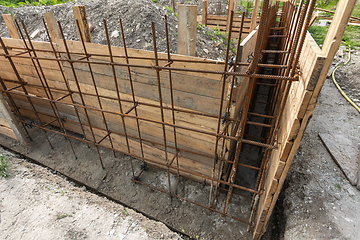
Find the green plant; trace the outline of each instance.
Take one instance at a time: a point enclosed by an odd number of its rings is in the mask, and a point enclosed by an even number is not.
[[[336,186],[340,191],[342,189],[340,184],[336,184]]]
[[[36,6],[45,5],[54,5],[64,3],[71,1],[72,0],[0,0],[0,5],[2,5],[8,7],[12,7],[14,8],[25,5],[32,5]]]
[[[68,214],[62,214],[58,213],[56,217],[56,220],[58,220],[68,217],[72,217],[72,215]]]
[[[9,173],[11,169],[10,168],[8,158],[2,155],[0,157],[0,174],[1,178],[5,178],[9,176]]]
[[[123,215],[127,215],[127,209],[128,208],[124,207],[122,213]]]

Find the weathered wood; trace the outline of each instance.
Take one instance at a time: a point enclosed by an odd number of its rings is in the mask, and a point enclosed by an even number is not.
[[[339,166],[344,173],[346,177],[352,185],[356,186],[358,182],[357,172],[358,168],[357,160],[358,156],[358,148],[357,144],[354,144],[352,140],[348,137],[341,134],[332,134],[320,133],[319,136],[327,149],[334,160]]]
[[[17,29],[13,18],[11,14],[2,14],[2,16],[4,20],[10,34],[11,38],[20,39],[20,36]]]
[[[80,29],[76,29],[78,30],[79,39],[81,39],[80,34],[81,34],[85,42],[92,42],[91,37],[88,20],[87,17],[85,6],[74,6],[73,9],[73,13],[75,21],[78,20]]]
[[[207,0],[203,0],[202,5],[202,24],[206,26],[207,26],[207,22],[208,10],[208,2]]]
[[[260,0],[254,0],[254,5],[252,14],[251,21],[250,29],[251,31],[255,29],[257,25],[257,19],[258,19],[257,17],[259,8]]]
[[[196,44],[197,36],[196,38],[197,26],[197,6],[193,5],[179,5],[178,20],[178,54],[186,55],[191,56],[196,56]]]
[[[23,130],[18,123],[18,122],[1,94],[0,95],[0,111],[3,117],[4,121],[6,121],[8,125],[3,125],[6,127],[11,127],[7,130],[8,129],[2,129],[5,131],[1,132],[6,135],[16,139],[20,141],[23,145],[27,145],[28,144],[28,140],[26,139],[25,134]],[[13,133],[11,135],[10,131],[11,132]]]
[[[359,149],[358,154],[358,164],[357,177],[358,175],[357,189],[360,190],[360,143],[358,146],[358,151]]]
[[[231,10],[232,12],[234,8],[234,0],[229,0],[228,7],[227,23],[226,26],[226,32],[229,32],[230,28],[231,19],[230,18],[231,14]]]
[[[300,129],[289,154],[286,160],[286,164],[284,169],[282,172],[276,192],[271,198],[271,204],[269,208],[264,207],[264,204],[259,206],[254,232],[253,238],[258,239],[265,230],[266,223],[269,219],[281,190],[290,167],[296,152],[299,146],[306,127],[314,111],[318,97],[334,56],[343,36],[347,22],[355,5],[356,0],[340,0],[337,6],[336,15],[333,19],[336,19],[335,24],[330,27],[323,49],[319,52],[319,48],[314,49],[315,44],[313,40],[310,41],[308,35],[305,44],[311,44],[314,51],[318,57],[323,58],[322,65],[318,68],[315,64],[305,70],[301,70],[303,65],[307,65],[301,62],[308,62],[308,55],[303,54],[305,57],[300,57],[300,71],[303,73],[307,73],[308,77],[306,78],[311,78],[311,76],[319,76],[316,80],[312,81],[315,85],[312,87],[313,91],[307,110],[302,118]],[[302,105],[302,100],[300,99],[299,105]],[[264,221],[259,220],[264,218],[264,216],[266,216]],[[264,193],[263,198],[268,197]],[[266,199],[263,199],[262,203],[264,203]],[[307,89],[308,85],[304,88]]]
[[[60,31],[55,18],[53,12],[47,12],[45,13],[44,14],[44,18],[46,22],[46,24],[48,28],[52,41],[52,42],[56,42],[56,39],[61,39],[61,36]]]

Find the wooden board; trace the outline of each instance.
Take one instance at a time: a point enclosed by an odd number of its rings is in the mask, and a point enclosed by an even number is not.
[[[352,185],[356,186],[358,182],[358,178],[357,174],[358,168],[358,146],[348,137],[344,135],[340,134],[335,134],[319,133],[319,136],[336,163],[337,163],[345,175]]]

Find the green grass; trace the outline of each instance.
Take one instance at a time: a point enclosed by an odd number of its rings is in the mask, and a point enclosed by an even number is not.
[[[11,169],[10,170],[10,166],[9,163],[8,158],[4,157],[6,156],[0,155],[0,176],[1,178],[5,178],[9,176],[9,173]]]
[[[58,213],[56,217],[56,220],[58,220],[68,217],[72,217],[72,215],[68,214],[62,214]]]
[[[350,47],[351,49],[360,48],[360,41],[359,37],[360,33],[360,27],[356,26],[347,26],[345,33],[342,39],[342,45],[346,46],[348,48]],[[324,41],[329,28],[329,26],[324,27],[318,26],[310,26],[309,31],[319,46],[321,46],[322,45]],[[338,0],[318,0],[317,3],[317,7],[328,10],[335,11]],[[356,17],[360,17],[360,4],[357,4],[354,9],[352,15],[352,16]],[[322,13],[322,16],[331,17],[333,17],[333,14],[329,13]]]
[[[13,8],[26,5],[32,5],[36,6],[45,5],[52,5],[64,3],[71,1],[72,0],[0,0],[0,5],[7,7],[13,7]]]

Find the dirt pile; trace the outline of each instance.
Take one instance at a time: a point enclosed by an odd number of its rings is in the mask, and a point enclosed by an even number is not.
[[[88,19],[94,27],[91,33],[93,43],[107,44],[103,20],[106,19],[110,35],[114,33],[110,40],[112,46],[122,46],[122,42],[120,30],[119,18],[123,20],[124,31],[126,39],[126,44],[130,48],[149,50],[153,50],[153,44],[151,22],[155,23],[158,51],[163,52],[167,52],[164,16],[168,14],[169,30],[170,52],[177,53],[177,18],[174,12],[159,3],[155,3],[151,0],[141,0],[137,1],[125,0],[95,0],[91,1],[77,1],[51,6],[27,6],[16,8],[8,8],[0,6],[0,14],[7,13],[11,14],[19,21],[23,20],[30,35],[36,30],[40,28],[40,34],[33,40],[48,41],[44,27],[41,20],[44,12],[53,11],[56,19],[60,21],[67,40],[78,40],[76,28],[72,10],[73,5],[84,5],[87,11]],[[223,59],[226,51],[226,41],[223,35],[204,26],[199,25],[197,35],[197,56],[213,59]],[[1,17],[0,24],[0,37],[10,37],[3,19]]]

